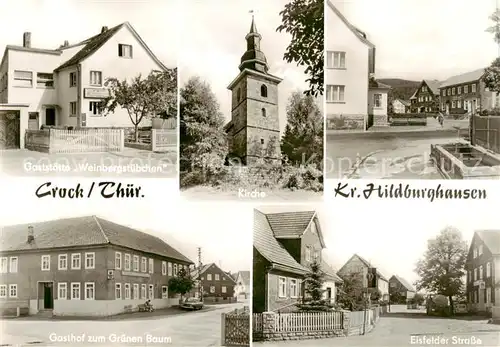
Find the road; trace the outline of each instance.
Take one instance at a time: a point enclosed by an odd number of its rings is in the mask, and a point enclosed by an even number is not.
[[[480,320],[452,319],[426,316],[424,311],[412,313],[404,312],[390,313],[380,318],[379,322],[371,332],[363,336],[357,336],[297,341],[254,343],[255,346],[266,347],[277,346],[296,347],[303,346],[362,347],[368,346],[379,347],[429,346],[471,346],[496,347],[500,345],[500,326],[489,324],[484,319]]]
[[[32,345],[34,341],[38,346],[111,346],[115,347],[146,346],[220,346],[221,340],[221,313],[244,307],[244,303],[237,304],[216,305],[211,309],[194,312],[188,312],[175,315],[161,316],[156,315],[139,319],[105,320],[86,320],[82,321],[74,320],[22,320],[14,319],[2,321],[2,335],[0,345]],[[57,341],[66,338],[69,342]]]
[[[158,153],[126,147],[122,152],[114,153],[109,152],[105,153],[59,154],[50,154],[20,149],[0,151],[0,171],[3,175],[12,176],[48,176],[53,177],[54,175],[66,177],[139,177],[162,178],[175,178],[177,174],[177,153],[173,151],[165,153]]]

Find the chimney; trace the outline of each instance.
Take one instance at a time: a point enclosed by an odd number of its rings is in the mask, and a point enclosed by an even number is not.
[[[63,44],[63,47],[68,47],[69,45],[69,41],[67,40],[65,40]]]
[[[29,32],[25,32],[23,35],[23,47],[27,48],[31,48],[31,33]]]
[[[101,30],[101,34],[107,31],[108,29],[108,27],[107,26],[103,26]]]
[[[33,226],[29,225],[31,226],[28,226],[28,235],[27,242],[31,244],[34,240],[34,230]]]

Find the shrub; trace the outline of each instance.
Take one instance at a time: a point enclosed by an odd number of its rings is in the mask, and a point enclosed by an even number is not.
[[[318,192],[323,190],[322,177],[323,173],[314,166],[308,165],[309,166],[293,167],[287,167],[288,174],[288,178],[285,182],[283,187],[293,190],[307,190],[311,191]]]

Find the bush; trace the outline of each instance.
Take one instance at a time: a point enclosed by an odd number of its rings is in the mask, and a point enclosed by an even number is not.
[[[310,166],[292,167],[288,167],[288,178],[284,183],[283,187],[293,190],[307,190],[317,192],[322,191],[323,189],[322,177],[323,173],[319,170],[313,166],[309,165]]]

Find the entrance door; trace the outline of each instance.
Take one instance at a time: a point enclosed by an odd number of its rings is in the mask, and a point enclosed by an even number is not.
[[[50,126],[55,126],[56,124],[56,117],[55,108],[46,108],[45,113],[45,125]]]
[[[53,303],[54,305],[53,298],[53,284],[51,283],[44,283],[43,291],[44,293],[44,309],[53,309]]]

